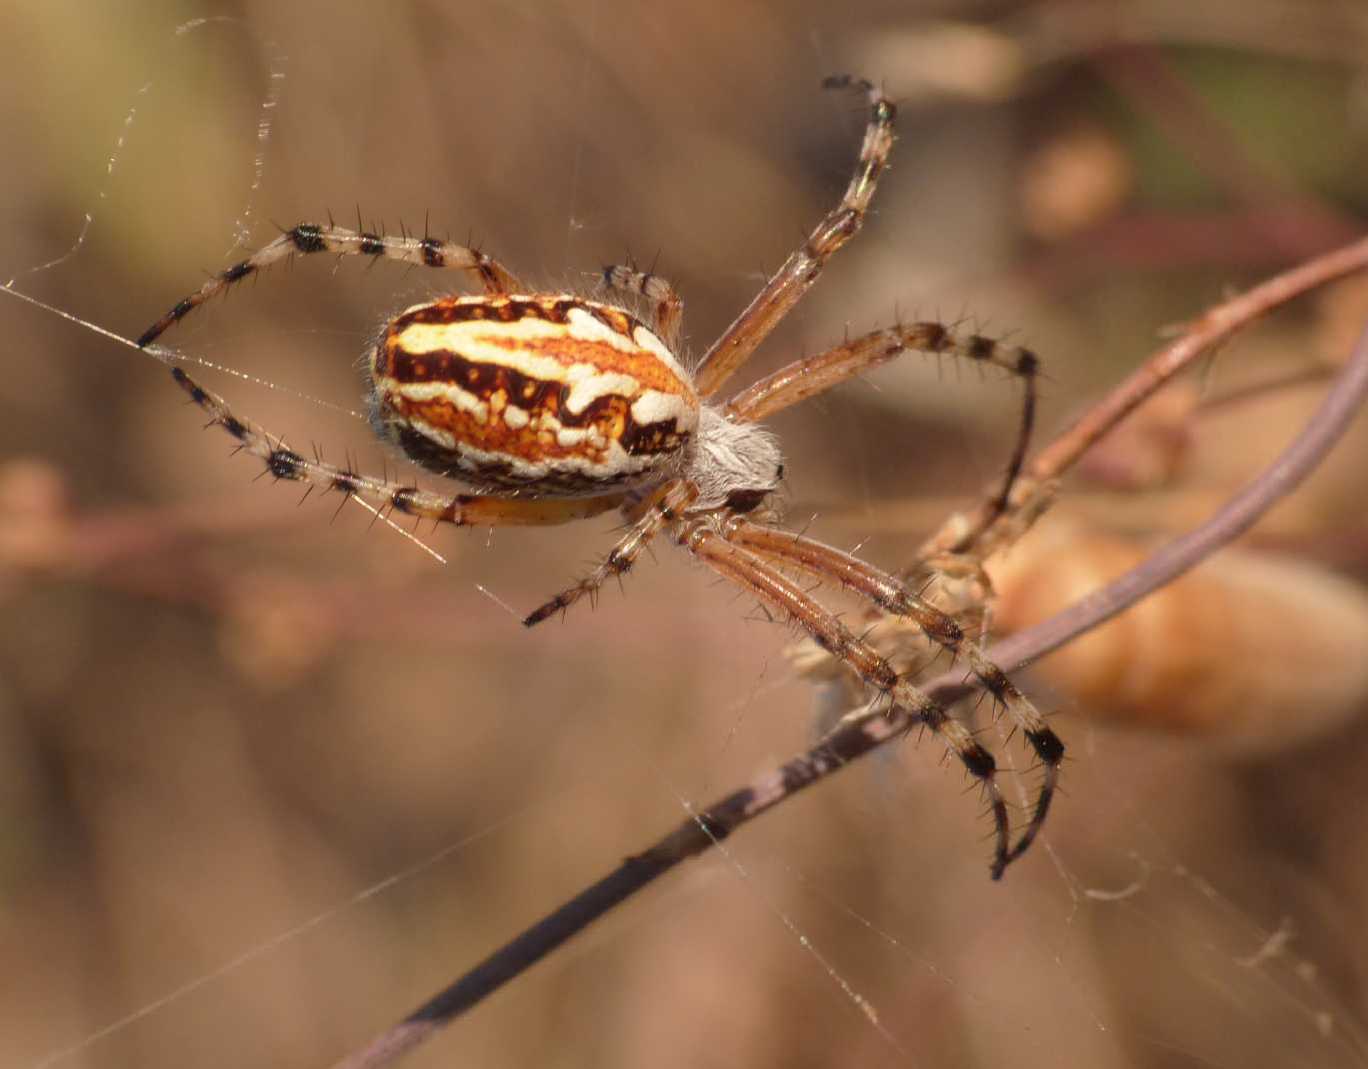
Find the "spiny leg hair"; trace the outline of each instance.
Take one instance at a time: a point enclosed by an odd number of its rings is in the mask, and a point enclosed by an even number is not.
[[[948,715],[945,708],[899,676],[894,667],[871,646],[848,629],[839,619],[760,557],[728,539],[706,518],[683,524],[676,537],[678,542],[722,577],[755,595],[765,606],[782,613],[802,627],[817,644],[850,668],[869,686],[884,694],[892,705],[937,734],[985,790],[994,824],[995,847],[991,870],[994,880],[1000,877],[1007,866],[1026,846],[1010,847],[1007,806],[996,779],[996,763],[991,753],[974,739],[968,727]]]
[[[278,479],[303,482],[315,488],[361,498],[382,511],[398,513],[459,526],[550,525],[591,517],[620,506],[626,495],[619,493],[583,498],[511,498],[470,494],[442,495],[347,470],[317,459],[309,459],[285,446],[283,442],[252,422],[235,416],[222,398],[201,386],[179,367],[170,369],[174,380],[203,411],[237,441],[240,449],[262,460],[270,474]]]
[[[273,477],[304,482],[316,488],[357,496],[381,509],[457,525],[534,525],[557,524],[596,515],[620,505],[622,493],[575,499],[503,498],[473,494],[441,495],[331,465],[296,453],[262,428],[233,414],[225,401],[177,367],[171,372],[178,385],[249,453],[262,459]],[[517,279],[497,262],[476,249],[435,238],[406,235],[392,237],[330,224],[301,223],[291,228],[246,259],[224,270],[177,304],[139,337],[138,346],[146,347],[201,304],[258,271],[299,253],[327,252],[381,258],[436,268],[467,270],[478,275],[487,293],[500,294],[520,289]]]
[[[735,373],[815,282],[828,260],[860,230],[894,140],[895,105],[871,82],[846,75],[825,78],[823,88],[856,91],[868,99],[870,114],[854,175],[839,203],[815,228],[805,243],[795,251],[705,354],[697,370],[696,384],[701,396],[710,397]]]
[[[677,348],[683,312],[683,300],[669,281],[651,272],[642,272],[630,265],[608,265],[603,269],[602,281],[605,288],[612,291],[638,294],[651,304],[653,316],[653,328],[672,351]]]
[[[322,224],[305,222],[292,227],[242,261],[227,268],[207,281],[198,291],[183,298],[138,337],[137,346],[145,347],[199,306],[251,275],[297,254],[328,253],[386,259],[427,267],[466,270],[478,276],[486,294],[514,293],[520,287],[515,277],[496,261],[477,249],[427,236],[389,236],[345,228],[332,223]]]
[[[1007,676],[950,616],[905,587],[900,581],[850,554],[798,534],[758,524],[739,516],[728,516],[721,525],[721,537],[763,559],[793,567],[821,579],[837,582],[843,587],[867,599],[883,611],[911,620],[928,638],[956,658],[964,657],[972,673],[1007,711],[1026,738],[1045,772],[1032,816],[1016,845],[1005,855],[1004,865],[1022,854],[1034,840],[1047,815],[1056,787],[1065,747],[1034,706]],[[1001,868],[994,867],[994,878],[1001,876]]]
[[[908,352],[949,355],[982,365],[998,366],[1021,379],[1023,390],[1023,406],[1018,435],[1001,486],[990,499],[989,523],[1008,509],[1013,486],[1023,465],[1034,424],[1038,391],[1039,359],[1033,351],[977,334],[963,334],[939,322],[922,321],[878,329],[808,358],[795,361],[753,384],[730,400],[723,411],[736,420],[758,422],[790,406],[803,402]]]
[[[735,421],[757,422],[783,409],[806,400],[911,350],[951,356],[999,367],[1021,378],[1025,397],[1020,433],[1001,489],[992,500],[1005,503],[1024,456],[1032,428],[1039,360],[1032,351],[977,334],[963,335],[942,324],[928,321],[882,328],[814,356],[791,363],[734,397],[724,410]],[[587,596],[592,598],[608,579],[626,575],[650,540],[688,504],[681,498],[654,515],[648,511],[589,576],[538,608],[523,621],[531,627]],[[614,288],[643,293],[652,280],[668,287],[658,276],[643,275],[631,268],[614,266],[605,270],[605,282]],[[671,483],[657,491],[650,500],[663,501],[667,494],[679,496],[679,489]]]
[[[626,575],[649,544],[664,528],[678,521],[683,512],[697,496],[699,487],[687,480],[672,480],[657,488],[638,508],[641,514],[604,559],[588,576],[561,592],[528,615],[523,621],[525,627],[533,627],[559,612],[563,613],[585,596],[592,602],[597,593],[609,579]]]

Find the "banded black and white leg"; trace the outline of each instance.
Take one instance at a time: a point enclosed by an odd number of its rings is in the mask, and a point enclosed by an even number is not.
[[[398,237],[350,229],[332,223],[324,224],[304,222],[290,228],[249,256],[212,277],[197,291],[181,299],[138,338],[137,345],[144,348],[157,340],[166,330],[213,297],[270,266],[300,254],[329,253],[390,260],[425,267],[468,271],[477,278],[486,294],[512,293],[521,288],[517,279],[503,266],[478,249],[428,236],[403,235]]]
[[[186,393],[238,442],[240,448],[262,460],[271,475],[360,498],[379,509],[457,525],[538,525],[563,523],[596,515],[620,506],[626,497],[620,493],[572,499],[508,498],[468,494],[443,495],[419,490],[414,486],[369,476],[297,453],[263,428],[234,414],[220,396],[202,386],[180,367],[172,367],[173,379]],[[518,281],[505,267],[477,249],[431,237],[381,235],[332,224],[300,223],[240,262],[223,271],[177,303],[141,335],[137,343],[144,348],[203,303],[250,276],[293,255],[325,252],[391,260],[434,268],[464,270],[476,275],[486,293],[499,295],[520,289]]]
[[[268,473],[278,479],[297,481],[323,491],[334,491],[363,500],[382,512],[393,512],[457,526],[533,526],[554,525],[591,517],[621,506],[627,498],[622,492],[575,498],[502,497],[471,494],[443,495],[367,475],[300,454],[286,446],[282,440],[249,420],[236,416],[222,398],[199,385],[179,367],[171,367],[172,378],[202,410],[237,442],[240,449],[262,460]]]
[[[726,518],[718,528],[723,539],[770,563],[796,569],[819,579],[834,582],[886,612],[912,621],[924,636],[957,658],[963,658],[974,675],[1022,731],[1045,774],[1029,822],[1005,858],[1004,864],[1023,854],[1036,837],[1045,820],[1055,793],[1065,747],[1034,705],[970,637],[955,619],[904,586],[898,579],[853,556],[805,536],[756,523],[736,514]]]
[[[1017,436],[1003,479],[991,499],[995,515],[1008,508],[1014,482],[1019,475],[1034,426],[1038,389],[1039,360],[1033,351],[977,334],[960,334],[942,323],[926,321],[881,328],[820,353],[785,366],[733,397],[723,411],[735,420],[760,421],[784,409],[807,400],[908,352],[953,356],[979,365],[999,367],[1020,379],[1023,391],[1022,412]]]
[[[528,615],[523,621],[525,626],[531,627],[567,610],[578,601],[587,598],[592,602],[599,591],[610,579],[625,577],[655,537],[668,527],[679,522],[687,508],[697,498],[698,488],[686,479],[674,479],[663,484],[635,506],[629,505],[623,510],[629,513],[630,525],[615,546],[592,572],[572,586],[562,591]]]
[[[996,778],[996,761],[964,724],[950,716],[944,707],[900,677],[890,662],[855,634],[834,615],[758,554],[728,538],[709,518],[682,524],[676,537],[679,543],[717,574],[754,595],[766,607],[795,621],[815,642],[888,700],[890,708],[925,726],[943,740],[948,749],[983,786],[994,825],[994,855],[990,870],[995,880],[1025,848],[1026,842],[1011,846],[1008,811]]]

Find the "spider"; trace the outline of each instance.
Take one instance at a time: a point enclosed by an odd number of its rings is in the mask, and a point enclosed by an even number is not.
[[[430,237],[386,236],[333,224],[300,223],[177,303],[137,340],[145,348],[194,309],[245,278],[295,254],[327,252],[465,271],[483,287],[479,295],[447,296],[410,307],[388,322],[369,357],[371,425],[421,467],[479,492],[442,495],[304,457],[231,409],[177,366],[171,373],[190,398],[276,477],[363,498],[382,509],[457,525],[553,525],[621,509],[627,532],[592,573],[527,615],[529,627],[596,593],[608,579],[626,575],[651,540],[666,535],[713,572],[755,596],[766,609],[790,618],[865,685],[939,736],[986,792],[994,825],[993,879],[1029,847],[1047,816],[1065,747],[1029,701],[952,619],[894,577],[838,549],[778,528],[769,500],[784,475],[779,445],[758,421],[910,351],[953,355],[1007,369],[1027,382],[1028,419],[1037,360],[1032,353],[929,321],[888,326],[788,365],[721,403],[712,399],[816,281],[829,258],[860,230],[894,140],[895,105],[869,81],[840,75],[823,81],[826,88],[854,91],[868,101],[869,116],[854,174],[842,198],[691,370],[676,356],[683,301],[666,279],[622,264],[603,269],[603,288],[646,302],[651,325],[614,303],[530,290],[483,251]],[[960,657],[1021,729],[1046,772],[1030,820],[1014,844],[993,757],[965,725],[899,675],[889,661],[789,577],[791,571],[836,583],[881,611],[908,622],[953,657]],[[1023,439],[994,506],[1002,514],[1025,446]]]

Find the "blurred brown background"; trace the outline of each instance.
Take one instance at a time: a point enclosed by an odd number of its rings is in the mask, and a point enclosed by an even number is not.
[[[817,87],[833,71],[868,74],[902,102],[898,147],[867,227],[743,377],[903,316],[943,317],[1033,346],[1049,371],[1041,426],[1047,435],[1155,347],[1165,331],[1236,288],[1359,235],[1368,205],[1368,16],[1349,0],[1104,4],[449,2],[383,4],[9,3],[1,15],[0,278],[128,337],[213,272],[296,220],[334,215],[474,237],[529,281],[580,288],[601,263],[652,258],[684,294],[690,350],[702,351],[843,189],[862,129],[860,106]],[[182,399],[154,361],[6,297],[0,462],[0,1065],[30,1066],[201,977],[206,983],[56,1063],[61,1066],[322,1065],[408,1010],[451,977],[700,805],[807,745],[814,697],[781,655],[790,636],[665,547],[595,610],[528,634],[496,599],[525,612],[610,546],[610,519],[553,531],[421,532],[446,568],[360,511],[272,486]],[[1121,732],[1042,676],[1035,687],[1073,756],[1045,844],[992,884],[977,801],[931,740],[849,770],[676,873],[456,1025],[413,1065],[1362,1065],[1367,879],[1362,694],[1347,681],[1326,733],[1294,749],[1274,727],[1257,757],[1233,757],[1221,738]],[[789,521],[891,566],[998,473],[1018,418],[1012,382],[914,357],[775,421],[789,457]],[[387,312],[455,283],[423,272],[313,261],[278,270],[191,318],[166,339],[189,354],[283,388],[203,373],[239,410],[303,446],[395,468],[346,410],[361,407],[357,359]],[[1325,387],[1312,382],[1177,421],[1151,464],[1139,445],[1066,491],[1062,506],[1154,538],[1196,522],[1291,436]],[[1368,308],[1361,282],[1297,303],[1245,337],[1188,383],[1198,398],[1342,360]],[[1362,428],[1310,487],[1268,520],[1259,543],[1355,581],[1366,573]],[[1319,641],[1316,610],[1252,612],[1265,645],[1225,656],[1220,625],[1183,636],[1288,720],[1314,719],[1298,688],[1352,666]],[[455,843],[435,862],[277,945],[272,940]],[[30,273],[68,250],[90,211],[86,242],[65,263]],[[178,35],[176,27],[208,14],[235,17]],[[257,181],[260,117],[272,120]],[[874,1025],[841,984],[878,1011]]]

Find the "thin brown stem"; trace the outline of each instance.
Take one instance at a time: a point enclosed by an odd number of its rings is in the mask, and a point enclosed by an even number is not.
[[[1196,359],[1244,327],[1280,305],[1336,279],[1368,267],[1368,237],[1290,269],[1207,311],[1178,338],[1155,353],[1136,371],[1028,463],[1026,473],[1039,480],[1056,478],[1073,465],[1084,453],[1135,408]]]
[[[1027,463],[1018,484],[1019,502],[1060,477],[1096,443],[1157,390],[1207,352],[1271,310],[1325,284],[1368,267],[1368,237],[1308,261],[1208,310],[1185,330],[1181,336],[1159,350]],[[969,552],[973,547],[965,532],[981,532],[993,521],[992,502],[982,502],[963,520],[942,528],[921,547],[917,557],[923,561],[943,554]]]
[[[1057,649],[1079,635],[1098,626],[1182,574],[1248,530],[1269,509],[1299,485],[1341,437],[1368,397],[1368,329],[1364,333],[1334,386],[1298,436],[1274,462],[1200,526],[1163,547],[1139,565],[1053,617],[994,646],[990,654],[996,663],[1010,671]],[[940,692],[932,685],[927,692],[939,696]]]

